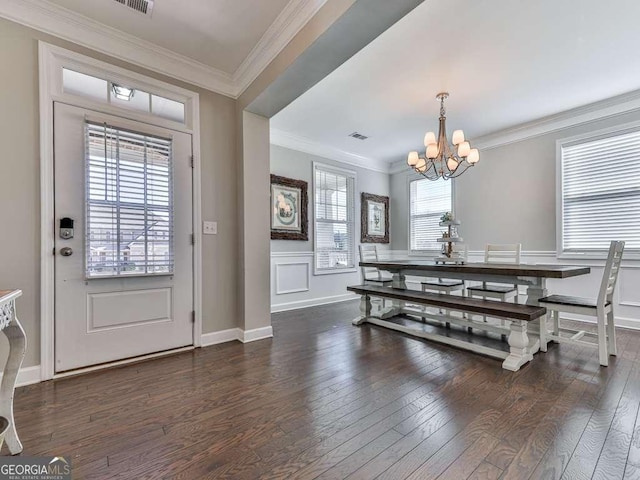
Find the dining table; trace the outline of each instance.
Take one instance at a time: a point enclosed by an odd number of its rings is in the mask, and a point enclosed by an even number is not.
[[[537,306],[540,299],[548,295],[547,279],[566,279],[589,274],[591,269],[586,266],[529,264],[487,263],[478,262],[460,263],[438,263],[430,259],[405,258],[401,259],[370,261],[360,261],[359,266],[366,268],[375,268],[382,274],[390,274],[392,279],[391,289],[407,290],[407,277],[416,277],[441,279],[454,279],[466,282],[482,282],[514,285],[524,288],[526,297],[524,304]],[[388,320],[403,314],[416,315],[446,322],[456,321],[451,315],[426,315],[408,307],[406,301],[393,299],[391,307],[380,308],[370,323],[411,334],[412,330],[397,325]],[[529,359],[541,349],[540,340],[534,329],[530,329],[525,354]],[[458,321],[462,324],[472,325],[463,314]],[[353,324],[362,324],[367,319],[359,319]],[[425,338],[423,332],[415,335]],[[499,331],[499,327],[495,329],[488,328],[491,331]],[[539,334],[539,321],[537,326]]]

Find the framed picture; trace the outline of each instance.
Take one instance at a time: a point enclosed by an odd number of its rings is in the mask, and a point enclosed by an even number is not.
[[[308,201],[307,182],[300,180],[296,180],[271,174],[271,239],[292,240],[300,240],[304,241],[308,240],[308,224],[307,207]]]
[[[375,195],[363,192],[361,195],[361,243],[389,243],[389,197]]]

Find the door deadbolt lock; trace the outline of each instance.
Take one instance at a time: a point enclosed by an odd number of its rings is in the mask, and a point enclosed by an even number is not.
[[[68,247],[64,247],[60,249],[60,255],[63,256],[67,257],[72,255],[73,253],[73,252],[72,248]]]
[[[74,220],[70,218],[66,217],[61,219],[60,220],[60,228],[59,235],[61,239],[72,239],[74,236]]]

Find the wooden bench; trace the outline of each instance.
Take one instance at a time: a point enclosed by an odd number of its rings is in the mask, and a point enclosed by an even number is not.
[[[398,289],[373,285],[347,286],[348,291],[361,295],[360,317],[353,321],[354,325],[369,323],[427,339],[498,358],[504,359],[503,368],[516,372],[520,367],[532,359],[533,355],[540,347],[538,337],[529,338],[528,323],[546,315],[545,307],[509,303],[450,295],[444,295],[412,290]],[[509,352],[445,335],[428,332],[423,329],[416,329],[406,325],[390,321],[385,317],[372,315],[371,297],[391,299],[401,306],[405,303],[498,318],[511,321],[508,327],[502,327],[476,322],[466,318],[447,315],[426,315],[416,312],[419,316],[435,318],[445,322],[450,322],[499,334],[508,333]],[[404,309],[396,307],[394,313],[403,313]]]

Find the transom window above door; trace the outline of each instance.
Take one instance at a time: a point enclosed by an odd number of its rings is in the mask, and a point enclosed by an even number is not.
[[[86,181],[85,185],[86,205],[86,278],[94,278],[133,275],[143,275],[172,274],[174,266],[173,238],[172,157],[172,140],[120,129],[110,125],[86,122]]]
[[[63,76],[62,83],[64,93],[80,96],[115,106],[148,114],[184,124],[185,120],[185,104],[181,102],[122,84],[69,69],[63,67],[62,72]]]

